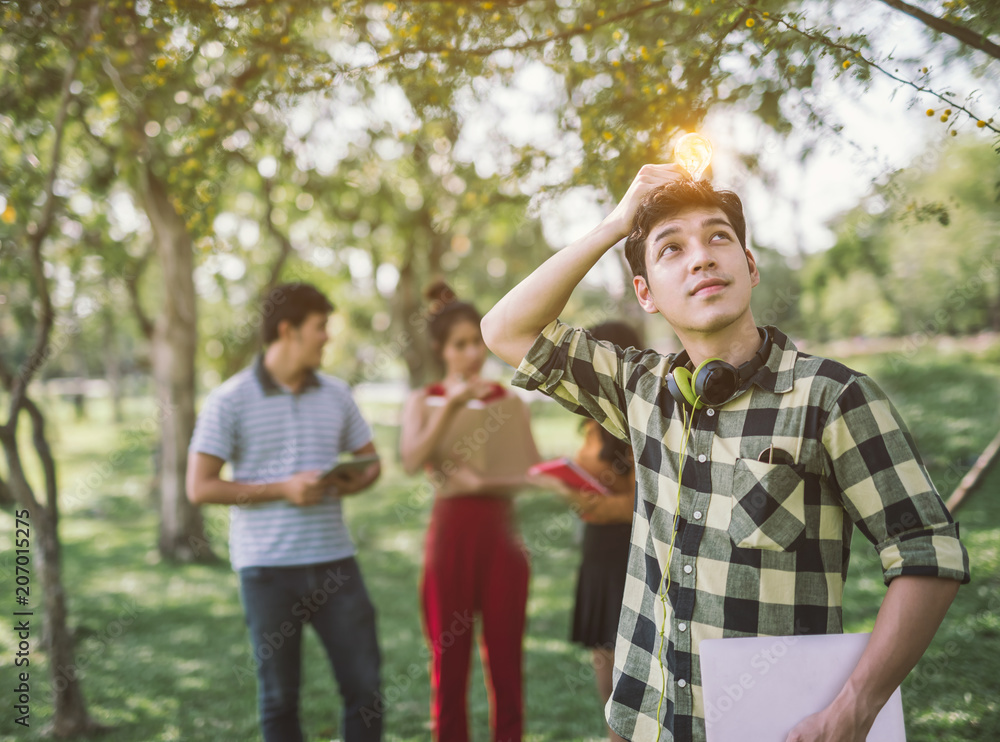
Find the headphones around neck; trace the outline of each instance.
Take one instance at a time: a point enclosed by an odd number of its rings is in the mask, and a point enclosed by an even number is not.
[[[667,388],[671,395],[682,407],[686,405],[696,410],[706,406],[713,407],[725,404],[734,393],[766,363],[771,346],[771,338],[766,328],[757,327],[762,339],[761,346],[753,358],[737,368],[718,358],[710,358],[703,361],[692,373],[687,367],[689,356],[686,350],[680,352],[675,358],[667,374]]]

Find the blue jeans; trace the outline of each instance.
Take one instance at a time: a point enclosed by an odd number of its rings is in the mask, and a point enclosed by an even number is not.
[[[375,611],[365,587],[356,560],[351,557],[331,562],[289,567],[247,567],[239,570],[242,599],[257,668],[259,713],[264,742],[302,742],[303,736],[299,720],[299,693],[301,670],[301,642],[305,624],[311,623],[326,650],[344,702],[343,735],[344,742],[367,742],[381,740],[383,703],[379,695],[380,655],[376,639]]]

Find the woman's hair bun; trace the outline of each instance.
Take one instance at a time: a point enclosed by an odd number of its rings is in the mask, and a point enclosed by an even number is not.
[[[431,282],[424,290],[423,294],[426,300],[437,308],[440,308],[452,302],[457,301],[457,296],[447,283],[443,279],[439,278]]]

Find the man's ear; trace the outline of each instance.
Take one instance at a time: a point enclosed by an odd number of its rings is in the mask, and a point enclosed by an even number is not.
[[[654,302],[652,295],[645,278],[640,275],[633,276],[633,284],[636,294],[638,302],[645,312],[656,315],[659,311]]]
[[[745,252],[750,273],[751,285],[751,289],[760,283],[760,274],[754,257],[749,249],[745,248]]]
[[[292,335],[296,328],[295,328],[290,320],[280,320],[277,326],[277,340],[288,340]]]

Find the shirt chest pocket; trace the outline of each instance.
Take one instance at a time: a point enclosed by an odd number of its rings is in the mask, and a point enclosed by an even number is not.
[[[739,458],[735,463],[733,478],[731,521],[728,530],[732,541],[739,547],[783,551],[794,550],[805,532],[805,466],[800,464],[777,464]]]

